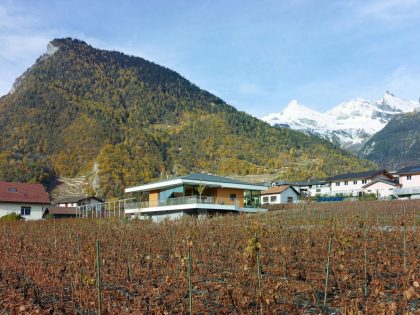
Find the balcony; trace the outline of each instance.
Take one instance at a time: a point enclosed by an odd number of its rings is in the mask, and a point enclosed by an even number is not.
[[[258,212],[266,210],[264,209],[254,208],[251,206],[241,206],[240,200],[236,199],[208,196],[200,196],[197,195],[193,196],[188,196],[172,198],[169,198],[164,201],[160,201],[130,202],[129,201],[125,203],[125,213],[132,214],[143,212],[174,211],[180,210],[199,209],[234,211],[245,212]]]

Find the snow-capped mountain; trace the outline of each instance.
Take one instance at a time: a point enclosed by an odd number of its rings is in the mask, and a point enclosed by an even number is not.
[[[263,117],[261,119],[274,126],[287,127],[309,133],[318,135],[327,139],[332,142],[340,145],[345,148],[357,151],[368,139],[383,128],[394,115],[409,112],[420,109],[420,102],[408,101],[396,97],[391,93],[387,91],[381,100],[374,101],[357,99],[342,103],[325,112],[319,112],[300,104],[295,100],[291,101],[283,111],[279,113],[273,113]]]

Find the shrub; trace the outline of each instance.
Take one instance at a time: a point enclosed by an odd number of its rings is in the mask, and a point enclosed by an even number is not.
[[[8,214],[1,217],[0,216],[0,221],[15,221],[26,220],[19,214],[17,214],[13,212],[13,213]]]

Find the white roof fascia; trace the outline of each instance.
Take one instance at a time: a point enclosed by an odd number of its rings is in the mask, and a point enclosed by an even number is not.
[[[125,189],[125,193],[141,191],[148,191],[157,189],[165,187],[169,187],[179,185],[183,183],[183,179],[173,179],[175,180],[171,180],[153,183],[138,186],[130,187]]]
[[[232,188],[248,190],[257,190],[261,191],[269,189],[267,187],[258,185],[229,183],[219,182],[205,181],[182,179],[175,179],[172,180],[154,183],[143,185],[131,187],[125,189],[125,193],[143,191],[148,191],[168,187],[184,184],[193,184],[200,185],[215,186],[223,188]]]

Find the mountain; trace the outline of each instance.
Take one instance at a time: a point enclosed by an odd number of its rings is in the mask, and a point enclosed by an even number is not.
[[[307,133],[317,135],[345,148],[357,152],[366,141],[385,126],[394,116],[402,113],[411,112],[417,108],[420,108],[420,103],[411,101],[406,101],[398,98],[387,91],[381,100],[376,101],[372,101],[361,99],[352,100],[338,105],[330,110],[322,113],[301,105],[295,100],[289,103],[282,112],[270,114],[261,119],[267,122],[271,125],[281,127],[287,127]]]
[[[151,181],[162,176],[182,175],[191,172],[209,172],[223,175],[272,173],[287,179],[303,179],[315,176],[320,177],[348,171],[360,171],[375,167],[372,163],[358,158],[323,139],[289,129],[274,128],[256,118],[237,110],[219,98],[197,87],[174,71],[138,57],[129,56],[119,52],[95,49],[81,40],[67,38],[53,40],[48,46],[47,52],[16,81],[11,92],[0,99],[0,180],[35,181],[50,182],[57,176],[68,178],[82,176],[89,178],[91,190],[105,197],[121,195],[125,186]]]
[[[360,151],[361,156],[373,161],[382,166],[392,169],[397,169],[407,166],[420,164],[420,111],[398,115],[391,119],[385,127],[369,139],[364,145]]]

